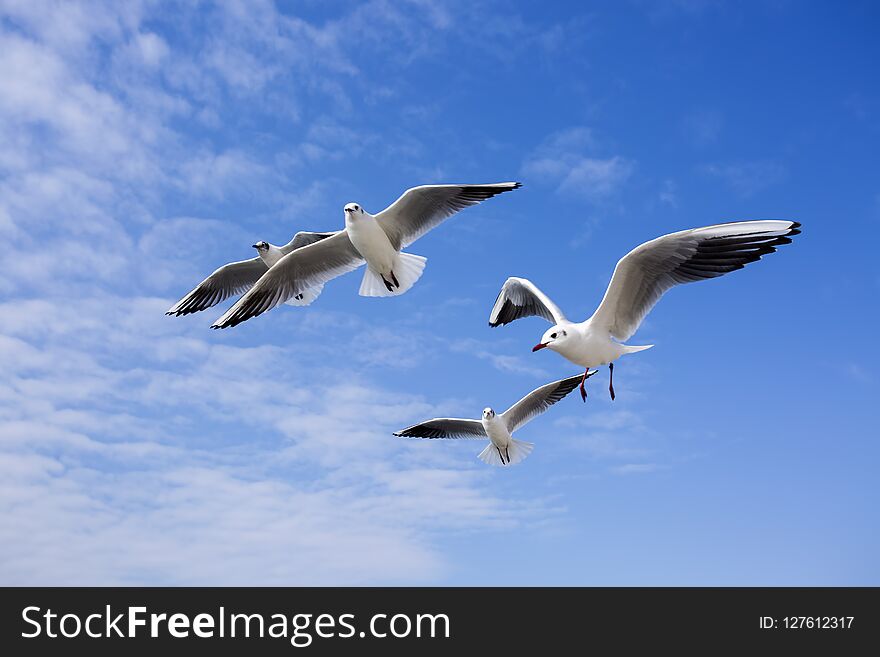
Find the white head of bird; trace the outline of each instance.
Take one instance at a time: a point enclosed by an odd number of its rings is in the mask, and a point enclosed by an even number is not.
[[[284,252],[280,248],[265,241],[259,241],[252,245],[258,252],[258,255],[268,267],[272,267],[284,256]]]
[[[344,206],[344,214],[347,223],[350,220],[355,220],[365,214],[365,212],[359,204],[355,203],[349,203]]]
[[[495,417],[495,411],[491,408],[488,407],[483,410],[482,415],[483,419],[488,420],[490,420]]]
[[[558,351],[563,348],[570,338],[569,329],[556,325],[546,331],[538,344],[533,347],[532,351],[534,352],[544,348],[550,348],[551,350]]]

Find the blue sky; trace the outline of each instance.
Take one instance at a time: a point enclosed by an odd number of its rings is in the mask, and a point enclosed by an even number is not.
[[[4,2],[0,13],[0,584],[477,584],[689,585],[880,584],[878,509],[878,268],[871,236],[880,221],[880,93],[876,80],[878,10],[873,3],[733,3],[701,1],[605,3],[413,2]],[[487,312],[508,275],[531,277],[575,319],[588,316],[600,299],[617,259],[636,244],[666,232],[724,221],[760,218],[799,219],[805,230],[793,245],[731,277],[672,290],[630,342],[658,346],[617,363],[615,403],[607,399],[607,372],[591,379],[588,404],[571,395],[521,432],[537,448],[521,466],[502,470],[482,465],[475,442],[401,441],[390,432],[436,414],[476,416],[486,404],[502,409],[536,386],[577,370],[553,353],[529,351],[546,326],[539,318],[489,330]],[[222,308],[177,320],[162,312],[215,266],[251,255],[254,240],[283,243],[298,229],[338,229],[347,201],[376,212],[416,183],[511,181],[525,187],[455,217],[409,249],[430,259],[422,280],[402,298],[359,298],[359,272],[336,280],[309,309],[281,308],[226,332],[207,330]]]

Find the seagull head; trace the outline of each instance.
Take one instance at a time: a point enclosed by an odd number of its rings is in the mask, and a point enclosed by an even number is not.
[[[364,212],[363,208],[359,204],[355,203],[350,203],[344,206],[344,212],[346,219],[353,218],[363,214]]]
[[[252,245],[259,252],[265,252],[269,250],[270,245],[265,241],[259,241]]]
[[[546,331],[542,337],[540,342],[533,347],[532,351],[534,352],[547,347],[556,350],[568,339],[569,335],[567,330],[557,325]]]
[[[488,407],[483,410],[482,415],[483,419],[489,420],[495,417],[495,412],[492,408]]]

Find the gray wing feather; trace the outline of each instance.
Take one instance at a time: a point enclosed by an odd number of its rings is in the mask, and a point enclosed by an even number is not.
[[[506,324],[524,317],[538,316],[556,324],[565,321],[565,316],[556,304],[528,279],[514,277],[510,277],[505,282],[497,297],[489,317],[489,325],[493,327]]]
[[[297,249],[304,247],[335,235],[339,231],[329,232],[317,232],[301,231],[296,233],[289,243],[281,247],[281,251],[286,255]]]
[[[578,386],[583,376],[579,374],[568,378],[552,382],[538,388],[527,395],[504,412],[501,417],[505,420],[509,431],[512,433],[562,399]]]
[[[210,308],[231,296],[243,293],[253,286],[268,269],[263,261],[259,257],[251,259],[227,264],[217,269],[190,292],[167,311],[166,315],[181,316],[201,311]]]
[[[395,202],[376,216],[377,221],[386,233],[395,249],[399,250],[409,245],[447,218],[463,209],[477,204],[499,194],[521,187],[521,183],[514,182],[480,185],[426,185],[409,189]]]
[[[269,270],[220,318],[213,324],[212,328],[228,328],[261,314],[312,288],[323,284],[362,265],[364,261],[352,244],[347,233],[343,230],[330,237],[298,249],[285,256]]]
[[[766,220],[727,223],[677,232],[647,242],[635,248],[618,262],[602,302],[590,320],[591,324],[606,328],[614,338],[624,341],[631,337],[647,314],[666,291],[677,285],[715,278],[742,268],[747,264],[759,260],[762,256],[776,251],[776,247],[791,243],[790,237],[800,233],[798,222]]]
[[[469,419],[447,418],[436,418],[412,426],[392,434],[401,437],[412,437],[434,439],[486,439],[487,436],[480,421]]]

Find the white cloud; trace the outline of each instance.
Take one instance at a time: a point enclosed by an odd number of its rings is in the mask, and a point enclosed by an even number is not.
[[[557,191],[581,197],[596,203],[604,201],[614,196],[630,178],[635,168],[634,162],[621,156],[597,157],[591,153],[599,149],[592,133],[588,128],[578,127],[562,131],[549,136],[524,162],[522,168],[523,174],[555,186]]]
[[[397,441],[390,431],[454,404],[446,399],[430,403],[412,391],[383,381],[376,356],[411,369],[450,347],[416,331],[405,345],[380,327],[367,327],[356,318],[315,309],[304,315],[279,310],[272,319],[285,329],[282,344],[273,344],[259,321],[233,334],[206,331],[211,314],[182,319],[163,316],[174,295],[228,259],[249,256],[254,233],[276,242],[289,238],[292,221],[320,204],[327,188],[307,168],[355,141],[362,151],[373,145],[350,111],[366,88],[359,69],[364,52],[385,53],[392,69],[439,46],[454,25],[456,13],[432,2],[406,8],[379,1],[358,6],[335,20],[316,25],[281,12],[272,2],[227,2],[211,6],[177,6],[173,25],[150,3],[5,1],[0,13],[0,246],[3,253],[0,345],[0,579],[3,584],[348,584],[437,582],[452,567],[436,540],[439,532],[479,532],[544,521],[556,512],[546,500],[505,495],[469,449]],[[582,157],[577,175],[602,196],[626,163],[594,164]],[[476,354],[503,371],[546,376],[519,359],[480,348]],[[385,156],[406,160],[421,144],[403,135]],[[329,115],[317,121],[307,111],[313,98],[333,98]],[[267,137],[256,116],[283,124],[284,139]],[[355,57],[346,44],[355,26],[364,44]],[[334,342],[314,340],[333,318]],[[248,217],[229,201],[247,198]],[[324,150],[312,160],[302,142]],[[377,96],[393,101],[396,88]]]
[[[165,300],[106,298],[81,299],[75,308],[54,300],[8,301],[1,310],[17,317],[0,334],[0,364],[6,374],[0,390],[0,467],[4,493],[0,497],[0,580],[8,584],[142,583],[233,584],[428,582],[444,575],[447,565],[430,544],[430,534],[444,527],[466,532],[515,525],[539,508],[499,498],[481,484],[487,474],[464,452],[448,465],[437,464],[435,454],[391,437],[391,430],[434,409],[419,398],[358,378],[334,362],[319,370],[296,355],[297,347],[239,347],[209,343],[205,333],[161,316]]]

